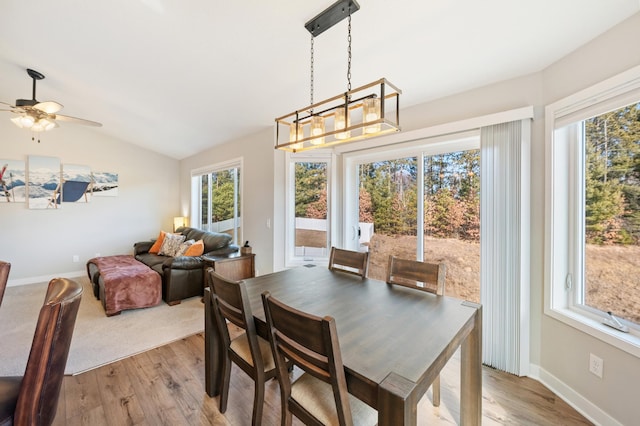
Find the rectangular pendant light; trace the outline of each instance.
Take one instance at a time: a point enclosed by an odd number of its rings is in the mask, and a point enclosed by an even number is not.
[[[400,131],[399,116],[399,97],[402,91],[383,78],[345,93],[300,109],[284,116],[275,119],[276,123],[276,141],[275,148],[292,152],[299,152],[311,149],[351,142],[395,132]],[[320,127],[319,121],[323,122],[323,131],[319,131]]]
[[[351,65],[351,15],[361,7],[355,0],[339,0],[305,24],[305,28],[310,32],[312,37],[311,60],[311,105],[276,119],[275,148],[292,152],[298,152],[318,148],[328,147],[338,144],[351,142],[399,131],[399,97],[402,91],[384,78],[352,90],[350,73]],[[345,18],[349,18],[348,29],[348,83],[346,92],[323,101],[313,103],[313,39]]]

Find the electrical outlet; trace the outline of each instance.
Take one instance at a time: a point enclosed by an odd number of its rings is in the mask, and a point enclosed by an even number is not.
[[[73,255],[73,259],[72,257],[73,262],[79,262],[79,255]]]
[[[593,374],[600,378],[604,377],[603,376],[603,360],[599,357],[593,354],[590,354],[589,367],[589,371]]]

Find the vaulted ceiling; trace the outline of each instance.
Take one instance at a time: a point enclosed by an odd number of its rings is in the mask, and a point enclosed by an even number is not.
[[[98,1],[68,0],[5,0],[0,3],[0,101],[12,103],[18,98],[31,98],[31,80],[25,70],[32,67],[47,77],[38,83],[38,101],[55,100],[64,105],[62,113],[104,123],[97,131],[180,160],[222,143],[273,127],[274,118],[308,105],[310,82],[310,35],[303,25],[335,0],[255,0],[233,1],[205,0],[120,0]],[[384,76],[403,90],[401,105],[405,107],[541,70],[640,10],[639,0],[543,0],[529,1],[495,0],[359,0],[360,10],[352,16],[352,85],[356,87]],[[314,39],[315,101],[345,92],[347,84],[347,21],[343,21]]]

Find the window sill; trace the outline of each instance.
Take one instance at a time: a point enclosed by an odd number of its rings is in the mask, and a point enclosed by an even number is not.
[[[545,309],[545,313],[551,317],[581,331],[630,354],[640,358],[640,334],[637,330],[631,329],[629,333],[626,333],[616,330],[601,323],[599,319],[592,318],[574,310],[566,308],[558,308],[554,309]]]

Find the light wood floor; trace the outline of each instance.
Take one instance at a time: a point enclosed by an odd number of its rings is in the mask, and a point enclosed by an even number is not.
[[[204,391],[204,338],[201,333],[160,347],[76,376],[65,376],[54,425],[237,425],[250,425],[253,399],[253,382],[237,367],[233,365],[228,410],[223,416],[218,409],[218,398],[209,398]],[[483,425],[587,425],[592,424],[537,381],[527,378],[519,378],[483,366]],[[442,425],[459,424],[459,368],[458,357],[453,357],[441,374],[441,406],[436,408],[431,405],[431,390],[427,393],[418,406],[418,424]],[[276,379],[267,383],[263,421],[263,425],[280,425],[279,390]],[[301,424],[294,419],[294,425]]]

